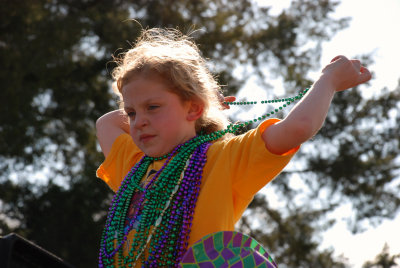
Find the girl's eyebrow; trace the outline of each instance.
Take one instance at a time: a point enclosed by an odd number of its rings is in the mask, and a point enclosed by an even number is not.
[[[123,109],[125,112],[132,110],[134,110],[134,109],[128,106],[124,106]]]
[[[152,102],[156,101],[160,101],[164,99],[162,98],[157,96],[155,97],[151,97],[147,99],[138,105],[141,106],[145,106]],[[124,110],[133,110],[135,109],[128,104],[127,106],[125,101],[124,104]]]

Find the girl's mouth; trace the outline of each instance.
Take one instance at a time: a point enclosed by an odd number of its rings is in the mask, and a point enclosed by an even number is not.
[[[155,135],[141,134],[143,135],[140,135],[139,139],[141,142],[146,143],[155,137]]]

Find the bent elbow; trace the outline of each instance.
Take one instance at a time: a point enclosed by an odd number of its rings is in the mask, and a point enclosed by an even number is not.
[[[302,118],[304,119],[299,120],[294,124],[292,126],[292,130],[291,132],[292,134],[298,142],[300,144],[308,140],[314,136],[317,132],[319,128],[315,126],[310,118]]]
[[[101,132],[101,131],[104,127],[105,122],[103,121],[105,121],[103,117],[105,116],[103,116],[101,117],[96,120],[96,125],[95,123],[96,129],[96,133],[98,137],[99,132]]]

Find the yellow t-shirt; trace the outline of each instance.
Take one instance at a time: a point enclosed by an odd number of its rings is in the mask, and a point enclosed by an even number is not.
[[[234,226],[257,192],[279,174],[299,148],[293,149],[282,155],[273,154],[267,150],[261,135],[267,127],[279,121],[279,119],[269,119],[261,124],[255,129],[251,130],[246,133],[227,140],[217,141],[211,145],[207,153],[207,161],[204,167],[201,187],[194,214],[189,241],[190,246],[207,234],[222,231],[234,230]],[[134,143],[129,134],[122,134],[115,141],[109,154],[97,171],[97,176],[107,183],[112,190],[116,192],[125,176],[135,164],[143,157],[143,153]],[[155,170],[160,169],[164,161],[156,161],[148,168]]]

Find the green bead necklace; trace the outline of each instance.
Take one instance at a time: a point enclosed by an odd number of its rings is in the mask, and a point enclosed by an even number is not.
[[[225,134],[229,132],[230,133],[235,133],[238,129],[249,125],[258,121],[261,121],[277,113],[287,107],[287,106],[300,99],[306,94],[309,89],[310,88],[307,88],[302,91],[296,96],[295,97],[285,98],[270,100],[263,100],[262,99],[261,104],[273,104],[277,103],[284,102],[284,104],[266,114],[252,120],[240,123],[228,125],[227,129],[221,131]],[[258,103],[257,101],[241,101],[239,102],[224,102],[224,104],[231,105],[254,105]]]

